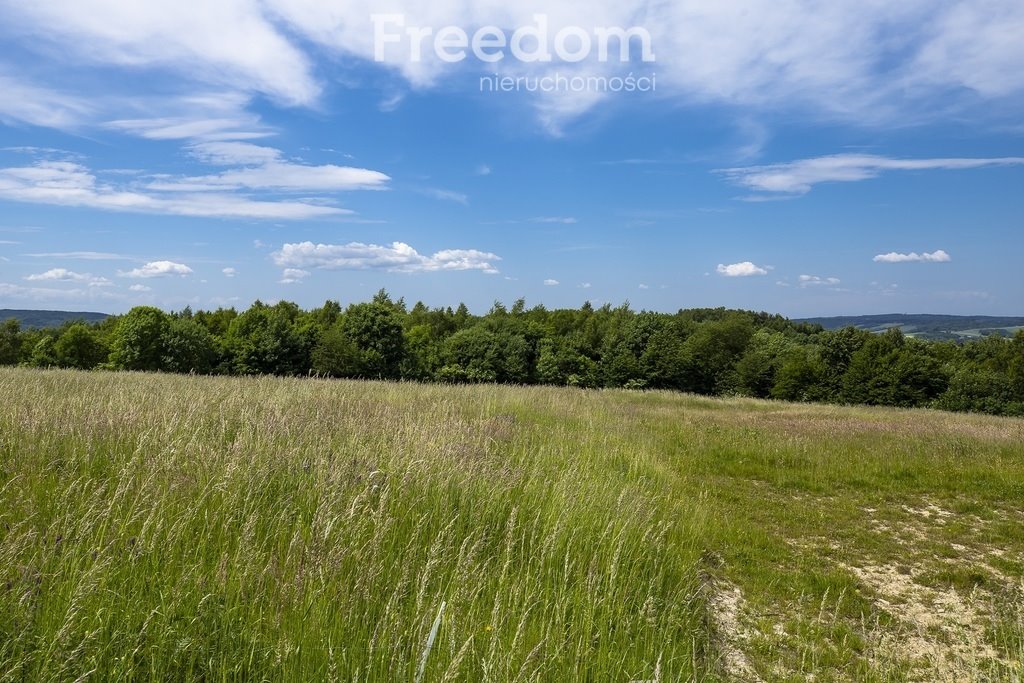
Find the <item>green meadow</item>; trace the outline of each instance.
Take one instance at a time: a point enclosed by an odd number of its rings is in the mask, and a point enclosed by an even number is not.
[[[0,681],[559,681],[1015,681],[1024,674],[1024,420],[967,414],[704,398],[674,393],[478,385],[458,386],[268,378],[221,378],[147,374],[1,369],[0,374]]]

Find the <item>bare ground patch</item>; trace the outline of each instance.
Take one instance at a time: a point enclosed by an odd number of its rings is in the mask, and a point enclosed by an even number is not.
[[[723,580],[712,580],[709,585],[709,614],[712,624],[712,631],[716,638],[718,649],[721,655],[721,665],[730,680],[746,683],[763,683],[763,680],[757,673],[744,651],[753,636],[752,632],[744,623],[743,615],[746,609],[745,601],[739,587]]]
[[[1000,673],[1020,673],[1020,663],[1012,661],[990,644],[987,633],[996,618],[995,597],[979,588],[964,596],[953,589],[923,586],[915,581],[915,571],[898,565],[870,565],[860,566],[840,565],[855,576],[874,596],[874,604],[895,618],[897,627],[871,633],[874,649],[871,663],[882,665],[903,661],[908,664],[908,680],[926,682],[1001,680]]]

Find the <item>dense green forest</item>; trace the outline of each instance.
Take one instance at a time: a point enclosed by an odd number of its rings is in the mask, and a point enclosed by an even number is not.
[[[369,302],[342,307],[334,300],[306,312],[294,303],[254,304],[244,312],[228,309],[168,313],[148,306],[95,323],[68,322],[56,329],[23,329],[15,319],[0,324],[0,364],[231,375],[314,375],[331,377],[474,383],[549,384],[592,388],[667,389],[710,395],[738,395],[785,400],[934,408],[1024,416],[1024,330],[1011,339],[993,336],[962,343],[922,341],[905,336],[897,328],[880,335],[851,327],[833,330],[764,313],[718,309],[682,310],[675,314],[632,311],[629,306],[552,310],[518,301],[509,309],[497,302],[485,316],[472,316],[466,307],[431,309],[419,302],[411,308],[382,291]]]

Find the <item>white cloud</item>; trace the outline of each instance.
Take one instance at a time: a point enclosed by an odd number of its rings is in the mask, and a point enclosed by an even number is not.
[[[551,217],[536,217],[530,220],[531,222],[553,224],[563,224],[568,225],[578,223],[577,219],[573,217],[561,217],[553,216]]]
[[[148,292],[152,291],[152,288],[146,285],[140,284],[134,284],[129,287],[129,291],[136,292]]]
[[[547,279],[542,283],[546,286],[556,286],[561,285],[559,281],[555,279]]]
[[[222,268],[222,272],[226,277],[231,278],[235,277],[237,274],[237,270],[232,267],[227,267],[223,269]]]
[[[313,76],[309,58],[286,37],[265,15],[261,3],[247,0],[229,0],[211,3],[204,0],[186,0],[140,4],[130,0],[79,0],[73,3],[42,0],[29,3],[4,3],[4,21],[13,30],[30,35],[52,52],[63,55],[74,65],[82,62],[131,68],[169,69],[183,79],[265,94],[285,104],[309,105],[316,100],[320,89]]]
[[[106,111],[116,111],[120,118],[101,124],[106,128],[151,140],[191,140],[195,142],[209,142],[251,140],[270,136],[275,132],[262,123],[259,116],[248,111],[251,97],[245,93],[217,91],[172,97],[133,97],[126,103],[119,101],[106,102]],[[126,117],[135,113],[135,119]],[[160,116],[153,116],[153,112],[159,112]]]
[[[640,284],[638,288],[641,290],[648,290],[650,289],[649,285],[644,284]]]
[[[508,29],[533,25],[536,13],[548,16],[550,38],[565,26],[641,26],[651,33],[657,64],[585,61],[579,64],[522,63],[509,59],[490,65],[473,60],[447,65],[428,48],[422,61],[409,60],[407,41],[386,51],[383,64],[415,90],[449,86],[454,74],[542,75],[558,69],[567,75],[624,75],[656,65],[658,96],[692,104],[723,104],[734,107],[799,110],[815,116],[867,123],[911,121],[982,106],[1024,93],[1024,4],[1010,0],[959,0],[955,2],[856,0],[784,0],[774,3],[631,0],[476,2],[465,0],[394,0],[382,6],[379,0],[239,0],[139,3],[132,0],[17,1],[4,2],[5,40],[21,40],[60,65],[92,64],[129,70],[132,75],[151,74],[190,85],[261,94],[288,105],[315,106],[320,90],[315,63],[351,65],[374,60],[374,27],[370,16],[384,12],[403,13],[407,26],[439,27],[454,24],[470,29],[493,24]],[[570,120],[616,99],[601,92],[532,94],[529,98],[542,125],[555,133]],[[68,106],[58,102],[32,117],[60,120]],[[389,81],[384,94],[391,103],[405,94],[402,86]]]
[[[28,253],[27,256],[35,258],[48,258],[78,260],[103,261],[108,260],[129,260],[133,257],[113,253],[89,251],[74,251],[70,252]]]
[[[907,253],[902,253],[892,252],[875,256],[873,260],[876,262],[887,263],[926,262],[933,262],[937,263],[950,262],[952,259],[950,255],[942,249],[931,253],[923,253],[919,254],[915,252]]]
[[[63,268],[54,268],[45,272],[37,274],[31,274],[24,278],[28,281],[50,281],[71,282],[85,284],[91,287],[104,287],[113,286],[112,282],[106,278],[97,276],[87,273],[79,273]]]
[[[314,268],[327,269],[367,270],[375,269],[404,273],[477,270],[492,274],[498,272],[493,263],[502,259],[496,254],[474,250],[449,249],[439,251],[430,256],[421,254],[408,244],[396,242],[386,246],[354,242],[342,245],[316,244],[308,242],[284,244],[280,250],[272,254],[273,261],[280,267],[300,269]]]
[[[189,151],[194,157],[207,164],[231,166],[242,165],[260,165],[280,160],[282,155],[280,150],[247,142],[222,140],[195,143],[189,147]]]
[[[436,188],[423,188],[416,191],[421,194],[443,201],[450,201],[464,205],[469,205],[469,197],[464,193],[448,190]]]
[[[728,277],[739,277],[762,276],[768,275],[768,270],[748,261],[727,265],[719,264],[716,269],[719,274]]]
[[[143,119],[125,119],[111,121],[104,125],[109,128],[152,140],[217,139],[235,140],[265,137],[271,133],[258,129],[258,119],[254,117],[212,118],[199,115]]]
[[[800,275],[799,278],[800,287],[804,288],[813,287],[825,287],[834,288],[841,284],[841,279],[834,277],[821,277],[813,275]]]
[[[311,274],[307,271],[299,269],[285,269],[282,274],[282,279],[278,281],[281,284],[296,284],[300,282]]]
[[[312,274],[310,272],[302,269],[292,268],[285,268],[282,274],[282,278],[279,282],[282,284],[293,284],[298,283]]]
[[[119,272],[120,277],[135,278],[150,278],[179,276],[183,277],[193,273],[192,269],[184,264],[163,260],[165,261],[158,261],[150,262],[138,268],[125,272]]]
[[[245,218],[264,219],[304,219],[352,214],[350,210],[297,201],[266,201],[250,199],[244,196],[213,192],[175,193],[171,195],[148,193],[99,181],[89,169],[79,164],[65,161],[41,161],[29,167],[0,168],[0,199],[23,202],[80,207],[112,211],[179,215],[197,217]]]
[[[1018,2],[1001,2],[997,0],[973,0],[949,4],[925,27],[925,41],[910,66],[920,82],[938,86],[960,86],[987,97],[1001,97],[1010,95],[1024,88],[1024,71],[1021,58],[1024,53],[1020,38],[1024,33],[1024,7]]]
[[[119,299],[123,296],[109,291],[105,288],[88,287],[84,288],[62,289],[50,287],[28,287],[0,282],[0,297],[7,299],[37,302],[84,301],[110,301]]]
[[[279,149],[235,141],[194,143],[189,150],[198,159],[209,164],[241,166],[218,174],[179,178],[163,178],[149,184],[147,189],[164,192],[198,192],[236,190],[242,189],[288,191],[339,191],[382,188],[391,178],[385,174],[366,169],[327,164],[318,166],[300,164],[285,160]]]
[[[586,283],[582,283],[578,286],[582,289],[588,289],[592,288],[592,284],[588,282],[584,282]]]
[[[479,176],[488,176],[492,174],[492,169],[489,165],[485,164],[481,164],[475,169],[475,174]]]
[[[908,0],[899,3],[852,0],[786,0],[776,3],[711,3],[700,0],[595,0],[585,3],[524,0],[514,3],[485,3],[450,0],[427,3],[401,0],[387,4],[387,11],[405,14],[406,25],[435,27],[456,24],[469,28],[492,24],[502,27],[533,25],[533,14],[547,15],[552,36],[565,26],[642,26],[651,32],[657,58],[658,94],[693,103],[720,103],[746,107],[803,109],[822,115],[859,121],[898,120],[934,113],[934,95],[943,94],[952,102],[969,102],[972,97],[992,98],[1020,94],[1024,87],[1024,47],[1018,38],[1024,31],[1024,5],[1006,0],[964,0],[939,6],[925,0]],[[374,56],[374,32],[369,16],[382,11],[379,1],[268,0],[267,5],[289,23],[292,30],[338,54],[371,60]],[[519,64],[507,59],[498,64],[445,64],[428,48],[421,62],[410,61],[407,41],[385,52],[385,63],[417,89],[441,86],[453,70],[499,71],[502,75],[537,75],[550,72],[551,64]],[[532,100],[541,120],[552,129],[609,99],[598,92],[536,96]],[[611,75],[637,70],[638,64],[599,64],[589,61],[561,71],[573,73]]]
[[[0,69],[0,115],[0,123],[22,122],[34,125],[62,129],[76,128],[91,115],[93,107],[84,99],[58,92],[26,82],[6,74]]]
[[[776,193],[797,196],[808,193],[817,184],[829,182],[854,182],[876,178],[888,171],[957,170],[1024,165],[1024,157],[986,158],[975,158],[896,159],[873,155],[849,154],[839,154],[776,164],[726,169],[721,171],[728,179],[736,184],[757,192]]]

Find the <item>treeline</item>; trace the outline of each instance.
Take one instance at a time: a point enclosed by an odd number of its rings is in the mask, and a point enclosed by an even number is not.
[[[485,382],[675,390],[710,395],[738,395],[785,400],[932,408],[1024,416],[1024,331],[1010,339],[994,336],[966,343],[918,341],[893,330],[879,335],[852,328],[829,332],[816,325],[794,323],[778,315],[721,309],[682,310],[675,314],[635,312],[629,306],[551,310],[519,301],[510,309],[497,302],[485,316],[472,316],[465,306],[431,309],[420,303],[410,308],[381,291],[369,302],[342,307],[333,300],[307,312],[289,301],[270,305],[257,302],[243,313],[232,309],[167,313],[152,307],[137,307],[124,315],[93,324],[73,322],[56,329],[22,329],[15,320],[0,325],[0,364],[33,366],[234,375],[312,375],[343,378],[396,379],[458,383]]]

